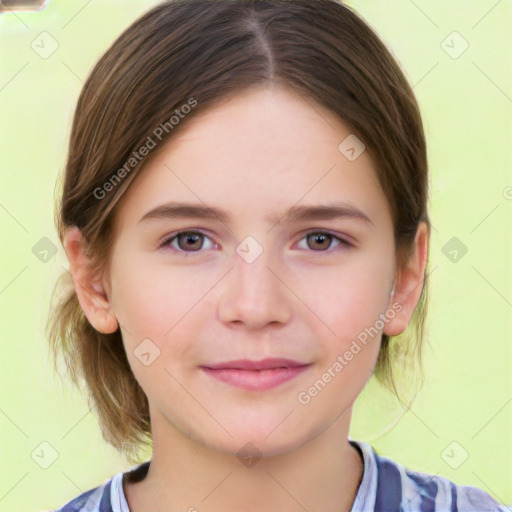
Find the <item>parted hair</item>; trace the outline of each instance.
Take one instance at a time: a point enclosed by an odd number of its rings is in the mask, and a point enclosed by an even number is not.
[[[373,161],[378,180],[391,208],[399,265],[411,251],[420,221],[430,226],[427,209],[428,195],[428,169],[425,137],[419,108],[410,84],[393,55],[371,27],[349,7],[337,0],[170,0],[157,5],[128,27],[97,62],[81,90],[74,115],[66,161],[55,201],[55,223],[62,243],[67,229],[75,226],[81,231],[92,268],[108,280],[114,236],[114,218],[124,197],[135,179],[171,139],[198,114],[250,88],[275,84],[289,89],[324,106],[340,118],[364,144]],[[120,330],[106,335],[94,329],[82,311],[68,271],[56,282],[47,324],[47,335],[56,368],[61,357],[72,382],[87,393],[90,405],[95,409],[104,439],[134,462],[141,449],[151,447],[151,428],[147,398],[130,369]],[[427,283],[425,279],[420,299],[407,330],[399,336],[382,335],[381,346],[374,372],[375,378],[401,398],[402,391],[410,390],[411,381],[423,383],[422,354],[427,304]],[[158,145],[127,171],[126,163],[160,126]],[[104,184],[122,175],[106,195]],[[170,126],[171,116],[179,116],[179,121]]]

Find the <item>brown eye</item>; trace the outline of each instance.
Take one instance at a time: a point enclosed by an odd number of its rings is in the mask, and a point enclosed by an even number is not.
[[[204,236],[200,233],[188,232],[184,232],[177,235],[177,241],[179,249],[186,251],[196,251],[202,248],[204,240]]]
[[[185,256],[189,253],[198,252],[204,252],[200,249],[207,249],[211,248],[215,245],[210,241],[210,237],[200,232],[192,231],[182,231],[166,238],[159,246],[161,249],[174,251],[174,252]],[[205,248],[205,238],[208,241]]]
[[[319,253],[325,253],[327,255],[338,250],[348,249],[354,246],[352,243],[328,232],[311,231],[302,238],[299,243],[299,248]]]
[[[334,237],[335,236],[325,233],[312,233],[307,235],[308,247],[313,250],[319,250],[321,251],[329,248]]]

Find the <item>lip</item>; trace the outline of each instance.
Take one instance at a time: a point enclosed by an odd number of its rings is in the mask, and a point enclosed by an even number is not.
[[[246,360],[239,360],[201,366],[201,369],[208,375],[218,380],[234,386],[250,390],[261,391],[273,388],[282,384],[296,377],[310,367],[312,363],[304,363],[293,360],[280,358],[271,358],[258,361]]]
[[[281,368],[293,368],[307,365],[309,363],[304,363],[289,359],[281,358],[268,358],[258,361],[256,361],[245,359],[219,363],[210,365],[203,365],[203,367],[216,370],[217,369],[228,369],[251,370],[261,370]]]

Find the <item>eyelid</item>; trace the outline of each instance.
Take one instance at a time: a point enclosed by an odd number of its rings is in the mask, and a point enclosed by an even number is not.
[[[174,248],[170,247],[169,243],[180,235],[186,233],[200,235],[212,239],[212,244],[218,246],[217,242],[214,242],[211,235],[203,229],[186,228],[188,229],[181,229],[168,234],[163,237],[158,243],[158,249],[169,250],[179,254],[190,254],[204,252],[203,250],[193,251],[188,251],[178,250]]]
[[[356,240],[349,235],[345,233],[341,233],[325,228],[311,228],[313,229],[308,229],[299,235],[301,241],[305,237],[311,234],[325,234],[329,235],[343,243],[354,246],[356,245]]]
[[[320,250],[316,251],[311,249],[299,249],[302,251],[318,254],[320,256],[327,256],[331,255],[339,250],[345,250],[350,249],[355,247],[356,245],[352,238],[347,235],[343,235],[334,233],[329,230],[325,229],[314,229],[308,230],[302,234],[298,242],[299,243],[310,235],[317,234],[321,234],[330,236],[333,240],[338,242],[338,244],[325,250]]]
[[[297,243],[299,243],[310,235],[317,234],[322,234],[330,236],[339,242],[339,244],[333,248],[331,247],[325,250],[319,250],[319,251],[304,249],[299,249],[308,252],[327,255],[333,253],[337,247],[341,246],[346,249],[357,246],[355,242],[349,235],[335,233],[328,229],[316,228],[311,228],[299,234],[299,239]],[[212,244],[218,247],[219,244],[215,242],[210,234],[206,230],[199,228],[191,228],[187,229],[182,229],[171,233],[164,236],[158,244],[158,249],[168,250],[180,255],[188,255],[205,252],[204,250],[200,249],[196,251],[186,251],[177,249],[170,246],[169,244],[180,235],[185,233],[201,235],[212,240]]]

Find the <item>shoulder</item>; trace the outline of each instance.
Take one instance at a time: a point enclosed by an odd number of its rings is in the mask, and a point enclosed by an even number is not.
[[[496,501],[486,492],[481,489],[470,486],[458,485],[446,478],[441,476],[423,473],[406,468],[400,464],[380,455],[374,452],[378,470],[377,490],[375,511],[399,510],[405,512],[429,511],[436,512],[450,512],[454,511],[467,512],[510,512],[510,510]]]
[[[53,512],[113,512],[111,500],[111,491],[112,483],[115,477],[113,477],[106,482],[99,486],[83,493],[73,499]]]
[[[129,512],[129,508],[123,488],[123,480],[130,482],[135,482],[139,481],[145,477],[148,471],[150,461],[146,461],[129,469],[126,473],[120,472],[99,486],[81,494],[53,512]]]

